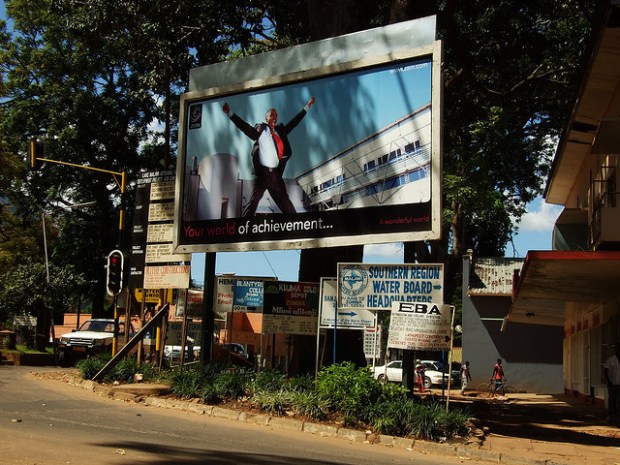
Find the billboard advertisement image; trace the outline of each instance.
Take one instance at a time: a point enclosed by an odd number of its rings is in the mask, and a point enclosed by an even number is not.
[[[400,51],[398,58],[384,50],[372,59],[348,61],[349,52],[345,49],[339,63],[243,83],[233,79],[228,87],[225,79],[216,86],[182,95],[181,108],[180,154],[177,170],[177,210],[175,216],[175,244],[178,252],[246,250],[265,250],[358,244],[434,238],[439,234],[439,188],[440,166],[439,127],[440,97],[434,87],[439,79],[439,47],[433,40],[425,46]],[[322,42],[303,45],[308,52],[326,46]],[[236,63],[221,63],[216,72],[230,64],[231,73]],[[295,70],[295,64],[283,63],[284,69]],[[265,61],[273,51],[255,59]],[[352,43],[363,39],[363,32]]]

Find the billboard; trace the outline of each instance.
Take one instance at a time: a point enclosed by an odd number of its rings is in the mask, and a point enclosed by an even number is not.
[[[275,333],[291,335],[316,335],[317,330],[319,299],[319,285],[315,283],[272,281],[266,281],[264,286],[263,329],[263,333]]]
[[[200,68],[190,78],[194,90],[181,96],[179,159],[177,165],[175,227],[176,253],[290,249],[432,239],[439,237],[441,156],[439,120],[441,107],[440,76],[441,44],[434,40],[434,18],[425,18]]]

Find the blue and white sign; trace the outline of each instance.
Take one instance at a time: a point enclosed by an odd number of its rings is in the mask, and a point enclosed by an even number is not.
[[[348,309],[338,310],[337,303],[337,290],[338,282],[336,278],[321,278],[321,285],[320,328],[362,329],[363,328],[374,328],[375,324],[375,313],[371,311],[363,309]]]
[[[338,268],[338,295],[337,302],[339,311],[346,309],[391,310],[393,302],[443,302],[443,291],[444,269],[443,264],[381,264],[339,263]]]
[[[238,312],[259,312],[263,310],[264,288],[264,281],[256,280],[236,280],[234,285],[233,302],[233,311]]]

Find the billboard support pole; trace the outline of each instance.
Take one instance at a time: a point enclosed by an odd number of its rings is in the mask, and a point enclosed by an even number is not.
[[[213,337],[215,321],[214,314],[214,301],[215,275],[216,253],[205,253],[205,266],[204,277],[203,300],[203,309],[201,329],[202,333],[201,337],[202,345],[200,353],[200,359],[203,366],[212,361],[213,351]]]
[[[446,413],[450,412],[449,411],[450,394],[452,377],[452,359],[454,336],[454,330],[455,310],[455,306],[450,306],[451,310],[450,340],[450,344],[448,358],[448,385],[446,401]]]

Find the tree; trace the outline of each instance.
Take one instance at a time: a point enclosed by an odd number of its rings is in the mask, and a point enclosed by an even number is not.
[[[49,282],[47,276],[47,271],[44,264],[27,259],[17,266],[0,275],[0,321],[8,321],[12,316],[28,314],[37,318],[37,325],[36,336],[31,342],[33,346],[41,350],[47,345],[50,325],[52,320],[58,321],[67,307],[69,297],[73,295],[77,289],[83,288],[87,283],[82,274],[76,274],[71,264],[60,268],[52,264],[49,268]]]
[[[362,8],[357,8],[356,2],[328,2],[320,0],[308,0],[311,36],[318,39],[356,31],[375,25],[413,19],[433,14],[437,16],[438,36],[444,43],[445,52],[444,125],[444,160],[442,236],[438,241],[405,243],[405,262],[440,262],[446,265],[445,301],[451,302],[460,281],[461,256],[469,247],[482,256],[502,256],[515,231],[513,222],[518,223],[525,210],[525,205],[541,193],[553,153],[554,145],[565,125],[583,61],[586,40],[592,28],[592,18],[599,2],[544,0],[540,2],[486,1],[459,2],[455,1],[395,0],[388,2],[365,2]],[[319,250],[303,250],[300,277],[317,275],[319,267],[331,269],[341,258],[334,253],[328,263],[315,258],[322,256]]]

